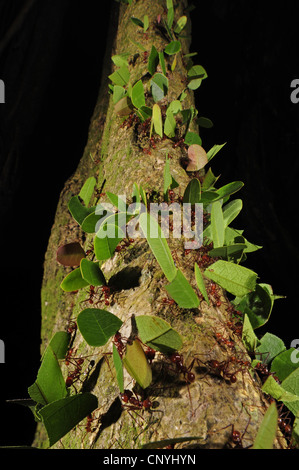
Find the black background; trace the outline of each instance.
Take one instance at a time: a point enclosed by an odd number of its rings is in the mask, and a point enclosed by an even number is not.
[[[1,237],[1,307],[0,338],[5,341],[6,363],[1,365],[1,445],[19,445],[32,443],[35,426],[30,410],[13,404],[5,404],[4,399],[27,398],[27,387],[34,382],[39,365],[40,331],[40,292],[44,256],[60,192],[66,179],[73,173],[82,155],[101,77],[101,69],[109,20],[109,7],[102,2],[57,0],[37,0],[21,25],[0,55],[0,77],[6,84],[6,103],[0,105]],[[275,294],[287,295],[286,299],[276,301],[270,321],[260,334],[269,331],[281,337],[288,348],[291,340],[297,337],[296,268],[298,262],[296,193],[297,188],[299,137],[299,106],[290,102],[291,81],[299,76],[299,37],[296,20],[299,9],[295,1],[286,1],[282,8],[278,3],[215,0],[207,2],[193,2],[198,6],[192,14],[193,36],[191,51],[199,52],[194,61],[206,67],[208,77],[196,93],[196,105],[200,115],[208,117],[215,123],[213,129],[202,131],[203,145],[207,151],[212,145],[227,142],[226,146],[212,161],[214,174],[221,174],[221,184],[240,179],[246,184],[239,196],[243,199],[244,207],[234,226],[245,230],[245,235],[250,241],[264,246],[263,250],[249,256],[246,266],[257,271],[261,282],[272,284]],[[2,0],[0,4],[0,44],[26,1]],[[11,148],[13,157],[8,172],[6,163]]]

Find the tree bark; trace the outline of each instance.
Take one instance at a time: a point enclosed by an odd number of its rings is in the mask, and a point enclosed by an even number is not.
[[[244,361],[249,359],[241,339],[227,326],[230,319],[229,304],[225,293],[219,290],[222,303],[217,307],[203,301],[198,309],[188,310],[164,303],[166,280],[146,241],[140,238],[125,252],[117,253],[101,267],[113,289],[108,309],[129,326],[132,314],[157,315],[169,322],[184,338],[182,353],[187,368],[194,362],[195,382],[188,384],[182,375],[177,374],[164,356],[158,355],[152,364],[153,381],[147,392],[156,405],[151,411],[131,411],[122,407],[110,355],[111,342],[107,348],[89,348],[78,332],[73,345],[81,355],[95,359],[96,364],[89,378],[83,385],[83,391],[90,391],[98,397],[99,407],[94,413],[95,421],[93,432],[87,434],[78,426],[54,446],[58,448],[138,448],[147,443],[171,438],[196,437],[200,440],[177,444],[175,448],[222,448],[232,445],[231,438],[232,426],[243,434],[244,448],[252,444],[268,404],[257,379],[248,371],[238,372],[236,384],[205,371],[203,363],[208,360],[226,361],[232,354],[228,346],[217,344],[215,331],[232,340]],[[42,353],[55,332],[65,330],[70,319],[76,319],[88,295],[84,290],[67,294],[59,287],[68,270],[56,262],[56,251],[59,246],[72,241],[79,241],[86,250],[90,247],[93,237],[85,236],[68,211],[67,205],[71,197],[78,194],[87,177],[96,176],[99,189],[130,197],[134,183],[142,184],[147,193],[163,193],[163,174],[166,153],[171,155],[171,172],[180,186],[175,195],[181,194],[191,179],[180,163],[184,154],[180,147],[173,148],[173,142],[167,138],[158,142],[149,155],[141,150],[149,145],[138,133],[138,126],[121,126],[122,119],[116,115],[112,101],[108,94],[108,75],[112,72],[110,56],[114,54],[129,53],[131,58],[138,53],[130,67],[132,84],[147,73],[147,65],[142,53],[131,40],[139,42],[149,53],[153,43],[158,51],[164,49],[167,43],[153,26],[158,16],[163,14],[164,2],[157,0],[134,1],[131,6],[120,5],[119,14],[113,9],[102,83],[90,127],[87,144],[81,162],[62,190],[45,258],[41,301],[42,305]],[[168,240],[176,263],[195,289],[193,266],[196,254],[185,255],[182,240]],[[169,73],[168,103],[178,97],[185,87],[186,68],[180,57],[173,73]],[[143,18],[147,13],[151,26],[146,34],[139,33],[137,27],[130,21],[130,17]],[[46,438],[42,425],[38,425],[34,446],[44,446]],[[175,21],[184,14],[188,1],[176,2]],[[189,89],[185,107],[195,104],[193,94]],[[189,52],[189,42],[186,38],[182,43],[183,55]],[[286,446],[281,436],[274,445],[278,448]],[[127,384],[132,379],[126,376]]]

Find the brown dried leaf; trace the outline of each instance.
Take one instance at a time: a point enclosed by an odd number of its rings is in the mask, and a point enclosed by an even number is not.
[[[204,149],[200,145],[196,144],[192,144],[188,149],[189,164],[188,165],[186,169],[186,171],[197,171],[203,168],[208,162],[207,154],[206,153]]]

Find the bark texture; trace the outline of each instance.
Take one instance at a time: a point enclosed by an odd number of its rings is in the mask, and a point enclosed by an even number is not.
[[[245,361],[248,357],[240,338],[227,326],[230,320],[229,303],[224,293],[219,289],[222,304],[218,307],[201,302],[200,309],[186,310],[164,303],[166,279],[145,240],[140,239],[125,251],[116,254],[101,267],[113,290],[108,309],[126,323],[125,336],[130,330],[130,318],[132,314],[157,315],[169,322],[182,335],[184,342],[182,352],[187,368],[195,358],[193,370],[197,379],[189,385],[182,374],[177,374],[169,361],[159,354],[153,362],[153,381],[146,393],[155,404],[152,410],[136,412],[122,407],[110,357],[111,344],[106,348],[90,349],[78,332],[74,344],[78,353],[94,359],[96,364],[91,374],[82,387],[82,391],[90,391],[98,397],[99,407],[94,414],[95,419],[92,433],[86,433],[84,428],[78,426],[53,447],[60,448],[139,448],[146,443],[170,438],[197,437],[199,440],[178,444],[175,448],[221,448],[232,445],[231,439],[232,425],[243,434],[243,447],[252,444],[268,404],[262,393],[258,380],[245,369],[236,375],[237,380],[235,384],[214,373],[203,364],[208,360],[227,361],[232,354],[230,347],[216,342],[216,332],[234,342],[239,358]],[[164,2],[157,0],[134,1],[131,6],[120,6],[119,15],[112,13],[110,37],[106,60],[107,67],[103,72],[103,82],[90,126],[88,140],[83,157],[76,171],[66,183],[61,194],[45,258],[42,292],[42,352],[54,333],[66,329],[70,319],[75,319],[81,310],[88,295],[87,291],[67,294],[60,289],[60,284],[68,271],[56,262],[56,250],[61,245],[78,239],[87,250],[92,242],[92,237],[83,234],[68,212],[67,205],[71,197],[78,194],[86,178],[92,175],[97,178],[99,189],[130,197],[134,181],[142,185],[148,194],[162,193],[165,157],[168,152],[171,156],[171,173],[180,185],[175,196],[181,195],[191,178],[180,164],[184,155],[180,147],[173,148],[173,142],[168,139],[158,141],[149,156],[143,150],[150,143],[137,126],[121,126],[122,120],[115,114],[113,104],[108,94],[108,77],[112,54],[130,53],[131,57],[138,53],[130,65],[132,83],[146,75],[147,67],[143,54],[130,39],[141,44],[149,53],[153,44],[160,51],[168,44],[153,26],[159,14],[163,15]],[[197,253],[185,254],[182,240],[170,240],[169,244],[177,264],[195,289],[193,266]],[[169,91],[166,103],[178,98],[185,86],[186,71],[181,54],[174,72],[169,74]],[[130,21],[130,17],[142,18],[147,13],[151,24],[146,35]],[[43,428],[38,426],[34,445],[45,446],[46,438]],[[183,15],[188,2],[180,0],[175,7],[175,20]],[[184,104],[187,108],[194,103],[193,93],[189,92]],[[189,40],[182,40],[182,54],[189,52]],[[284,441],[280,437],[276,442],[276,447],[284,447]],[[132,387],[132,379],[126,377],[126,386]],[[150,85],[144,77],[145,90]]]

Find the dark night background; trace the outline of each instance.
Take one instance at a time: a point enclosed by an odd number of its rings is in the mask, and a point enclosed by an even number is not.
[[[0,104],[0,203],[1,225],[1,311],[0,338],[5,341],[6,363],[1,365],[1,415],[2,420],[0,445],[31,444],[35,426],[30,409],[5,403],[4,399],[27,398],[27,387],[34,382],[39,365],[40,329],[40,292],[44,256],[60,192],[66,179],[73,173],[82,155],[99,86],[111,2],[68,0],[0,0],[0,77],[6,84],[6,104]],[[237,196],[243,199],[244,209],[232,226],[244,229],[247,239],[265,248],[250,256],[245,265],[258,273],[261,281],[271,284],[275,294],[287,295],[286,299],[276,301],[270,320],[261,333],[268,331],[282,337],[288,349],[291,340],[299,336],[296,303],[296,267],[298,263],[296,194],[299,142],[299,106],[290,102],[291,81],[299,76],[299,33],[297,27],[298,2],[250,2],[243,0],[194,1],[198,8],[192,13],[193,37],[191,51],[198,52],[195,62],[206,67],[208,77],[196,93],[198,115],[209,117],[214,123],[214,128],[203,132],[203,145],[207,151],[213,144],[228,143],[212,162],[213,173],[221,175],[221,184],[241,179],[246,185]]]

